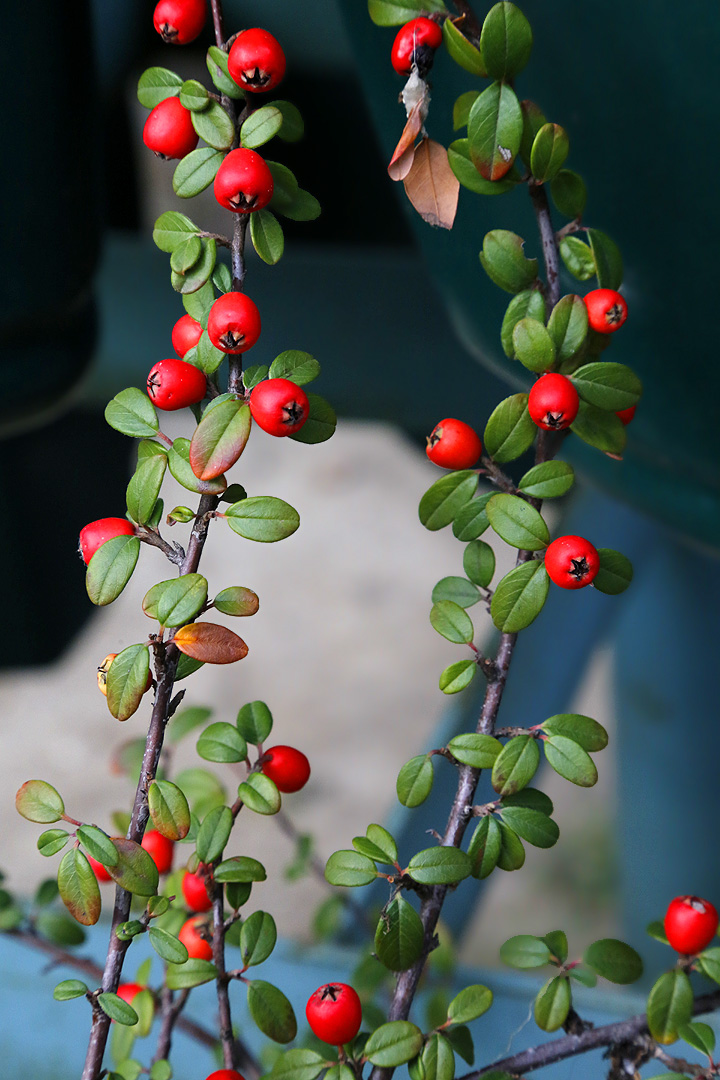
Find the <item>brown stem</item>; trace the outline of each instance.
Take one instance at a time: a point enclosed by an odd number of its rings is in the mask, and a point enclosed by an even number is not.
[[[214,32],[217,46],[221,49],[225,41],[225,36],[224,21],[221,3],[217,0],[210,0],[212,15]]]
[[[540,233],[546,272],[547,293],[546,298],[550,309],[554,308],[560,297],[559,262],[557,242],[552,224],[546,190],[544,184],[539,184],[531,178],[528,187],[531,199],[537,220]]]
[[[190,990],[186,989],[181,992],[178,998],[174,999],[174,992],[167,987],[163,987],[161,994],[161,1013],[162,1021],[156,1051],[153,1057],[153,1063],[159,1060],[165,1060],[169,1058],[172,1040],[172,1034],[181,1012],[189,998]]]
[[[213,959],[217,973],[216,978],[220,1034],[224,1068],[235,1069],[235,1044],[233,1036],[232,1023],[225,958],[225,936],[223,890],[222,885],[213,883]]]
[[[138,539],[142,542],[160,549],[172,563],[180,567],[185,557],[185,552],[181,545],[169,543],[160,535],[158,531],[143,527],[138,534]]]

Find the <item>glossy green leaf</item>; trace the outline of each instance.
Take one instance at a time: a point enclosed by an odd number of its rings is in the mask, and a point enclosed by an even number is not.
[[[270,734],[273,724],[272,715],[267,705],[259,700],[245,705],[239,710],[236,722],[239,732],[249,744],[258,745],[264,742]]]
[[[99,547],[88,564],[86,576],[86,587],[90,600],[98,606],[104,606],[115,600],[126,586],[135,568],[140,553],[140,542],[135,536],[121,535],[111,539]]]
[[[501,341],[504,352],[509,359],[515,359],[515,349],[513,337],[515,327],[520,320],[531,319],[544,326],[546,311],[545,301],[541,291],[529,289],[520,292],[511,299],[504,316],[501,329]]]
[[[482,540],[473,540],[466,547],[463,556],[463,567],[471,582],[483,588],[489,586],[495,571],[495,556],[492,548]]]
[[[633,578],[633,569],[632,564],[626,556],[612,549],[600,548],[598,552],[600,563],[599,569],[592,583],[594,588],[605,594],[616,595],[626,591]]]
[[[70,835],[65,829],[51,829],[43,832],[38,838],[37,843],[37,847],[41,854],[47,857],[54,855],[64,848],[69,840]],[[58,820],[54,818],[51,820]]]
[[[207,580],[200,574],[192,573],[180,576],[165,585],[157,600],[157,618],[161,625],[167,627],[178,627],[190,622],[203,611],[207,600],[208,590]]]
[[[189,459],[190,441],[184,438],[176,438],[173,443],[168,454],[168,465],[171,475],[185,488],[198,494],[220,494],[227,488],[227,479],[222,475],[211,480],[200,480],[192,470]]]
[[[275,1060],[268,1076],[275,1080],[315,1080],[327,1067],[327,1063],[324,1057],[313,1050],[301,1048],[293,1048],[278,1056]]]
[[[446,11],[444,0],[368,0],[368,9],[371,20],[378,26],[392,26],[401,25],[413,18],[427,12]]]
[[[168,963],[183,964],[188,960],[187,947],[173,935],[158,926],[150,926],[148,932],[150,943],[157,954]]]
[[[60,1001],[70,1000],[84,995],[90,992],[88,986],[82,981],[73,979],[69,979],[61,982],[56,985],[53,992],[53,999]]]
[[[603,726],[592,718],[579,714],[557,714],[545,720],[541,726],[543,731],[550,735],[562,735],[577,743],[585,750],[592,753],[602,750],[607,746],[608,740],[607,733]]]
[[[606,453],[621,457],[627,441],[626,429],[621,420],[612,412],[598,408],[586,402],[581,399],[577,416],[575,420],[571,425],[571,430],[585,442]]]
[[[500,493],[493,496],[487,504],[487,513],[493,530],[507,543],[517,548],[531,551],[540,550],[548,545],[550,539],[547,525],[538,511],[522,498],[504,493]]]
[[[472,497],[477,486],[477,474],[471,470],[463,470],[446,474],[432,484],[422,497],[419,506],[419,515],[421,523],[431,531],[436,531],[450,524],[458,512]]]
[[[191,115],[193,126],[199,137],[216,150],[228,150],[232,145],[235,135],[234,125],[230,117],[223,107],[213,100],[202,112],[193,112]]]
[[[192,112],[198,111],[202,111],[209,106],[211,100],[208,91],[198,80],[193,79],[189,79],[184,81],[180,90],[180,101],[184,108]]]
[[[455,1072],[455,1059],[452,1045],[444,1033],[435,1032],[430,1034],[426,1041],[416,1065],[418,1071],[417,1076],[413,1076],[413,1062],[409,1067],[410,1076],[411,1080],[440,1080],[454,1080]]]
[[[492,786],[500,796],[512,794],[527,786],[539,767],[540,757],[537,741],[527,734],[512,738],[508,741],[494,762],[492,773]]]
[[[549,848],[555,845],[559,837],[559,829],[556,822],[543,813],[533,809],[507,806],[502,809],[502,820],[527,843],[539,848]]]
[[[693,1004],[693,992],[688,975],[682,970],[676,968],[665,973],[658,978],[651,989],[647,1004],[647,1016],[650,1033],[658,1043],[667,1044],[674,1042],[678,1036],[678,1029],[689,1022],[692,1016]]]
[[[537,789],[530,788],[526,788],[512,795],[504,796],[502,802],[504,807],[513,806],[517,806],[536,810],[548,816],[552,814],[554,809],[552,801],[545,793]]]
[[[716,1041],[715,1034],[712,1028],[707,1024],[700,1022],[692,1022],[682,1026],[677,1030],[680,1038],[702,1054],[712,1057],[715,1049]]]
[[[596,270],[594,258],[590,247],[577,237],[571,235],[563,238],[559,246],[560,255],[568,271],[576,278],[581,281],[586,281],[595,275]]]
[[[377,876],[377,870],[373,860],[357,851],[348,849],[335,852],[328,858],[325,869],[325,877],[330,884],[348,887],[356,887],[366,885],[376,880]]]
[[[57,879],[60,897],[73,918],[82,925],[94,925],[99,919],[101,908],[101,899],[97,879],[86,856],[78,848],[72,848],[63,857],[59,865]]]
[[[443,21],[443,40],[448,53],[453,60],[462,68],[472,74],[485,77],[487,73],[482,53],[473,43],[468,40],[450,17]],[[470,92],[477,96],[476,92]]]
[[[523,120],[523,129],[520,148],[520,156],[529,171],[532,146],[535,138],[540,129],[547,123],[547,119],[540,106],[529,99],[521,101],[521,109]]]
[[[439,683],[440,690],[447,694],[457,693],[465,689],[475,677],[477,666],[474,659],[466,659],[452,664],[445,668],[440,676]]]
[[[444,1035],[455,1051],[468,1065],[473,1065],[475,1058],[473,1039],[469,1029],[464,1025],[459,1025],[450,1027],[445,1029]],[[511,1080],[510,1076],[499,1076],[493,1077],[488,1074],[488,1080]]]
[[[217,970],[211,961],[192,958],[182,965],[169,964],[166,974],[166,986],[172,990],[182,990],[192,988],[214,980],[217,974]]]
[[[220,863],[216,868],[214,876],[216,881],[223,883],[245,884],[264,881],[267,876],[264,866],[256,859],[245,856],[233,856]]]
[[[240,784],[238,790],[238,797],[251,811],[264,815],[273,815],[281,809],[281,797],[278,788],[270,778],[261,773],[251,773],[246,781]]]
[[[480,91],[474,90],[470,90],[460,95],[456,100],[453,107],[453,130],[457,131],[467,126],[470,111],[472,106],[479,96]],[[469,146],[467,149],[467,157],[469,161]],[[447,24],[451,20],[445,20]]]
[[[649,923],[646,928],[646,932],[653,938],[661,942],[662,944],[669,945],[663,921],[657,920]],[[717,955],[718,962],[720,962],[720,948],[717,948]],[[702,956],[706,955],[703,952]],[[711,952],[714,950],[707,950]]]
[[[374,943],[375,953],[383,965],[391,971],[397,972],[409,969],[419,958],[423,950],[424,932],[422,921],[416,910],[402,896],[398,896],[382,911],[376,930]]]
[[[154,826],[163,836],[175,842],[184,839],[189,832],[191,821],[189,806],[185,795],[177,785],[169,781],[155,779],[150,785],[148,791],[149,811]]]
[[[548,946],[553,956],[560,964],[564,964],[568,956],[568,942],[566,934],[562,931],[552,931],[543,936],[543,940]]]
[[[519,150],[523,127],[522,111],[515,93],[506,83],[495,82],[482,92],[472,107],[468,121],[468,136],[471,159],[484,179],[494,181],[502,179],[510,170]]]
[[[579,175],[571,170],[561,169],[553,179],[550,186],[551,196],[559,212],[571,219],[580,218],[584,211],[587,198],[587,193],[585,183]]]
[[[459,992],[448,1005],[447,1016],[452,1023],[459,1024],[464,1024],[476,1019],[485,1014],[491,1006],[493,999],[492,991],[483,985],[478,984],[467,987]]]
[[[207,53],[206,60],[207,69],[214,84],[220,93],[238,101],[245,97],[243,90],[236,84],[229,74],[228,67],[228,54],[216,46],[210,46]]]
[[[485,510],[486,504],[494,492],[490,491],[473,497],[459,509],[452,522],[452,531],[454,536],[461,541],[466,542],[476,539],[490,526]]]
[[[466,608],[478,603],[481,597],[476,586],[466,579],[458,576],[448,576],[437,582],[432,591],[432,600],[434,604],[444,601],[451,601],[462,608]]]
[[[599,408],[616,412],[626,409],[637,403],[642,393],[642,385],[639,379],[631,369],[623,364],[608,362],[593,362],[580,367],[571,376],[571,380],[581,398]]]
[[[562,735],[553,735],[544,741],[544,749],[547,760],[550,765],[558,774],[576,785],[584,787],[591,787],[597,782],[598,776],[596,767],[586,751],[576,742]]]
[[[225,353],[215,347],[212,343],[206,329],[199,340],[196,350],[194,364],[207,375],[212,374],[218,369],[226,357]]]
[[[256,149],[269,141],[278,134],[283,125],[283,114],[272,104],[262,106],[250,113],[242,125],[240,132],[240,145],[245,148]]]
[[[545,372],[551,369],[555,361],[556,354],[554,341],[549,332],[542,323],[531,317],[525,317],[518,320],[514,325],[512,338],[512,350],[514,357],[518,360],[528,369],[537,373]]]
[[[229,839],[233,823],[232,810],[227,806],[220,806],[210,810],[201,823],[196,842],[197,855],[201,862],[208,863],[213,862],[220,858]]]
[[[171,286],[179,293],[186,294],[198,291],[206,284],[214,269],[216,260],[216,241],[212,239],[201,239],[202,251],[199,259],[186,274],[181,275],[171,271]],[[192,114],[198,116],[205,114]]]
[[[195,265],[202,255],[202,243],[199,237],[191,236],[181,244],[177,246],[171,255],[170,260],[171,270],[178,274],[183,275],[191,268]]]
[[[550,950],[543,939],[532,935],[522,934],[511,937],[500,947],[500,957],[503,962],[518,969],[527,970],[543,966],[550,962],[551,954]]]
[[[189,450],[189,459],[192,470],[198,478],[204,481],[212,480],[227,471],[241,456],[250,434],[251,422],[250,408],[247,404],[236,399],[231,398],[222,402],[216,407],[206,410],[192,437]]]
[[[117,655],[108,669],[106,686],[107,692],[107,702],[111,715],[122,721],[127,720],[138,708],[146,690],[149,672],[150,656],[148,645],[136,644],[126,648]]]
[[[532,445],[537,434],[537,428],[530,417],[527,406],[528,394],[520,393],[504,399],[498,404],[488,419],[484,433],[484,445],[487,454],[500,464],[516,459]]]
[[[234,725],[224,722],[217,722],[206,728],[200,736],[197,742],[197,752],[200,757],[209,761],[224,763],[235,763],[243,761],[247,758],[247,745],[245,740]]]
[[[597,986],[597,976],[592,972],[581,966],[577,966],[569,972],[570,979],[578,982],[582,985],[591,988]]]
[[[621,941],[614,939],[602,939],[591,944],[587,949],[583,957],[585,964],[602,977],[614,983],[624,985],[636,981],[643,975],[643,963],[641,957],[632,947]]]
[[[43,780],[29,780],[22,785],[16,795],[15,803],[18,813],[26,819],[36,823],[51,823],[60,819],[65,811],[63,799],[53,786]]]
[[[272,105],[281,112],[282,118],[282,125],[278,133],[279,137],[284,141],[291,143],[299,141],[304,136],[304,122],[301,114],[297,107],[291,102],[283,100],[274,100]]]
[[[211,280],[207,281],[203,286],[194,293],[183,294],[182,301],[185,311],[198,321],[206,329],[209,313],[215,298],[215,294]],[[187,355],[192,355],[192,349]],[[213,276],[217,271],[213,270]]]
[[[571,993],[569,979],[565,976],[556,976],[547,983],[536,997],[534,1007],[534,1017],[537,1024],[543,1031],[552,1032],[558,1030],[565,1022],[571,1006]]]
[[[526,257],[523,250],[524,241],[516,234],[507,230],[495,229],[486,234],[483,243],[483,248],[480,254],[481,264],[492,281],[505,291],[516,294],[527,289],[537,279],[538,269],[538,259]]]
[[[158,432],[159,424],[156,410],[148,396],[137,388],[131,387],[120,392],[109,402],[105,410],[105,418],[109,426],[131,437],[150,438]]]
[[[183,82],[182,78],[174,72],[162,67],[152,67],[145,70],[141,75],[138,82],[137,95],[139,101],[145,108],[152,109],[165,99],[172,96],[178,96]]]
[[[596,229],[587,229],[586,234],[592,250],[597,270],[598,287],[617,290],[621,286],[623,278],[623,263],[622,256],[618,247],[606,234]]]
[[[457,883],[470,875],[472,866],[470,858],[467,853],[455,847],[443,846],[437,846],[432,848],[425,849],[415,854],[411,859],[406,869],[407,874],[416,882],[429,885]]]
[[[496,627],[504,633],[514,633],[530,625],[541,611],[547,597],[549,586],[549,578],[543,564],[534,559],[516,567],[503,577],[495,589],[491,603],[491,616]]]
[[[134,1008],[116,994],[109,992],[104,992],[99,994],[96,1000],[101,1009],[114,1021],[126,1026],[131,1026],[137,1024],[139,1019],[138,1015]]]
[[[242,924],[240,940],[241,953],[244,967],[254,966],[263,962],[272,954],[277,938],[277,931],[274,919],[268,912],[256,911],[249,916]]]
[[[575,477],[574,471],[571,465],[563,461],[555,460],[541,463],[533,467],[525,473],[519,482],[518,487],[524,494],[541,500],[559,497],[567,493],[573,485]]]
[[[90,856],[104,865],[115,865],[118,860],[117,852],[112,840],[104,831],[93,825],[82,825],[77,828],[77,836]]]
[[[132,520],[138,524],[147,524],[152,518],[162,484],[167,464],[167,458],[165,454],[161,453],[150,456],[139,462],[135,472],[128,485],[126,493],[127,509]]]
[[[412,808],[422,804],[428,796],[432,788],[434,776],[432,761],[427,755],[419,755],[411,759],[402,766],[398,775],[396,786],[397,796],[402,805]]]
[[[212,184],[224,156],[223,152],[216,150],[211,147],[205,147],[192,151],[179,161],[173,176],[173,189],[180,198],[188,198],[196,196]]]
[[[484,769],[493,767],[495,761],[502,749],[502,744],[492,736],[476,733],[465,733],[453,737],[448,744],[448,748],[457,761],[475,768]]]
[[[434,604],[430,613],[430,622],[434,629],[442,636],[452,642],[459,644],[468,644],[473,640],[474,630],[472,621],[464,609],[457,604],[450,600],[443,600]]]
[[[266,543],[279,541],[291,535],[296,531],[300,523],[300,519],[296,510],[287,503],[275,497],[262,496],[248,498],[230,506],[226,512],[226,517],[232,530],[247,539]]]
[[[294,441],[309,444],[317,444],[328,440],[334,434],[337,423],[337,419],[334,409],[324,398],[308,391],[309,411],[308,418],[300,429],[288,437]]]
[[[468,850],[472,866],[472,875],[481,880],[486,878],[495,869],[502,850],[502,835],[498,821],[493,816],[487,815],[480,819],[471,839]]]
[[[284,235],[282,227],[273,213],[267,209],[261,209],[250,214],[250,234],[252,243],[258,256],[267,264],[274,265],[280,260],[284,251]]]
[[[121,837],[114,837],[113,842],[118,854],[118,861],[115,865],[107,866],[108,872],[116,883],[133,894],[145,897],[155,895],[158,889],[159,877],[156,865],[148,852],[135,842]]]
[[[448,148],[448,162],[453,172],[461,185],[477,194],[489,196],[501,195],[515,188],[520,181],[520,175],[514,167],[509,170],[502,179],[491,181],[484,178],[478,170],[470,154],[470,143],[468,138],[462,138],[452,142]]]
[[[248,1008],[252,1018],[262,1033],[277,1042],[284,1043],[292,1041],[297,1033],[297,1024],[292,1005],[281,991],[271,984],[261,980],[253,980],[248,987]]]
[[[533,141],[530,158],[531,171],[537,181],[543,183],[553,179],[560,170],[569,153],[569,140],[566,130],[559,125],[548,122],[539,130]]]
[[[269,375],[270,379],[279,378],[289,379],[297,385],[303,386],[317,378],[320,374],[321,368],[317,360],[308,353],[297,350],[288,350],[278,355],[269,367]]]
[[[187,240],[189,235],[196,235],[203,230],[185,215],[177,211],[166,211],[156,220],[153,232],[153,239],[157,247],[170,254],[181,243]]]
[[[356,842],[361,840],[372,848],[374,853],[371,857],[378,861],[394,864],[398,858],[398,852],[397,845],[392,835],[383,827],[377,824],[370,824],[367,829],[365,838],[354,838],[353,843],[357,850],[363,851],[362,847],[357,847]],[[364,852],[369,855],[369,850]]]
[[[420,1052],[423,1044],[422,1033],[416,1025],[408,1021],[392,1021],[377,1028],[370,1036],[364,1048],[364,1055],[373,1065],[392,1068],[407,1063]]]
[[[488,76],[497,79],[511,79],[526,66],[532,49],[533,37],[529,22],[517,6],[508,2],[500,2],[493,6],[483,22],[480,45]]]
[[[587,336],[588,326],[587,308],[579,296],[571,294],[565,296],[555,305],[548,321],[548,330],[555,343],[557,359],[561,361],[568,360],[576,356],[582,347]]]
[[[259,599],[253,591],[244,587],[234,586],[222,590],[214,597],[213,606],[222,613],[237,617],[246,617],[255,614],[259,607]]]

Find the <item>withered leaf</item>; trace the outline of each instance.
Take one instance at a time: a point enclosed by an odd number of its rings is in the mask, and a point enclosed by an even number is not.
[[[404,180],[405,189],[409,199],[422,218],[431,225],[448,229],[452,228],[456,213],[459,194],[459,183],[449,164],[447,151],[442,145],[425,137],[416,148],[411,168]]]
[[[242,659],[247,655],[248,649],[247,645],[237,634],[225,627],[217,624],[203,622],[186,625],[177,631],[173,640],[180,651],[191,658],[205,663],[220,664],[232,663]]]

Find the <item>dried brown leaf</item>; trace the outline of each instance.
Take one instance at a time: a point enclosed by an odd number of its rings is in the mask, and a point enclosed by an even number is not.
[[[431,225],[448,229],[452,228],[456,213],[459,194],[459,183],[450,166],[446,149],[438,143],[425,137],[415,150],[412,166],[404,181],[405,190],[411,202],[423,219]]]
[[[221,625],[203,622],[186,625],[177,631],[173,640],[178,649],[190,658],[207,663],[218,664],[233,663],[245,657],[248,651],[247,645],[236,633]]]

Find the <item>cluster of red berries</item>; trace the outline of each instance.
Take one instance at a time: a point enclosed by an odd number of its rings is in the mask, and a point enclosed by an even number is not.
[[[717,932],[719,920],[718,913],[712,903],[696,896],[684,895],[675,898],[670,902],[664,920],[664,930],[670,946],[679,953],[686,955],[696,955],[707,947]]]
[[[402,75],[409,76],[414,67],[421,78],[425,78],[432,65],[435,52],[442,42],[443,37],[440,25],[427,17],[418,17],[403,25],[397,34],[391,50],[391,63],[395,71]]]

